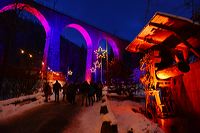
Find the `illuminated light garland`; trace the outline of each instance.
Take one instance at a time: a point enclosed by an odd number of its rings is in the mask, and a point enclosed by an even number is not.
[[[101,64],[98,60],[93,63],[95,66],[95,68],[100,68],[101,66]]]
[[[93,67],[89,70],[93,73],[95,73],[96,72],[96,68],[94,67]]]
[[[105,58],[107,56],[105,56],[107,52],[106,50],[103,50],[100,46],[97,51],[96,49],[94,52],[95,53],[97,58]]]

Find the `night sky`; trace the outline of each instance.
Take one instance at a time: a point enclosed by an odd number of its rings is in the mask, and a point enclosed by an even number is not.
[[[115,35],[125,40],[132,41],[135,37],[141,30],[153,15],[158,11],[162,12],[166,12],[172,14],[189,18],[191,18],[192,14],[192,7],[191,0],[152,0],[34,0],[37,2],[53,9],[70,16],[89,24],[110,33]],[[200,4],[200,0],[194,0],[194,6],[196,7]]]

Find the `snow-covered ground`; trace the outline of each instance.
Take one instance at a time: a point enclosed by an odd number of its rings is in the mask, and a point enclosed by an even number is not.
[[[111,108],[112,111],[116,118],[118,125],[118,129],[119,133],[125,133],[132,128],[133,129],[133,133],[163,133],[164,131],[155,123],[146,118],[143,114],[134,112],[132,111],[133,107],[135,110],[139,110],[139,109],[142,105],[139,103],[138,103],[131,101],[113,101],[109,100]]]
[[[78,114],[73,119],[69,125],[67,125],[63,131],[63,133],[79,133],[77,132],[86,133],[99,133],[101,129],[102,121],[100,115],[100,113],[101,101],[99,102],[95,102],[93,106],[91,106],[87,107],[83,106]],[[2,121],[8,119],[6,118],[11,118],[14,116],[19,115],[26,111],[28,111],[33,108],[43,104],[50,104],[44,102],[44,97],[41,97],[37,100],[33,102],[27,103],[29,104],[20,105],[8,104],[17,101],[21,101],[27,98],[31,98],[35,96],[31,95],[31,96],[21,97],[13,99],[10,99],[5,101],[1,101],[1,105],[0,120]],[[54,100],[54,95],[53,95],[49,98],[52,99],[48,102],[53,102]],[[60,100],[62,100],[62,93],[60,93]],[[80,103],[78,103],[79,105],[77,106],[80,106]],[[38,94],[34,94],[37,95],[38,97]],[[79,98],[80,100],[80,97],[76,97]]]
[[[30,95],[25,96],[21,96],[17,98],[14,98],[6,100],[0,101],[0,120],[3,119],[7,119],[5,118],[11,117],[18,114],[23,113],[23,112],[35,107],[41,105],[45,103],[44,101],[45,99],[44,97],[44,93],[40,91],[40,92]],[[19,102],[23,102],[23,101],[28,99],[32,99],[34,98],[37,100],[30,102],[32,101],[26,102],[23,104],[16,104],[16,105],[13,103]],[[48,102],[53,102],[54,100],[54,94],[50,96],[50,101]],[[60,92],[60,100],[62,100],[62,92]]]
[[[42,96],[43,94],[42,92],[38,92],[38,93],[30,95],[18,97],[19,98],[14,98],[2,101],[0,101],[0,120],[3,119],[7,119],[5,118],[12,117],[14,115],[21,113],[27,110],[35,107],[44,103],[44,97]],[[32,102],[28,102],[23,104],[16,104],[16,105],[13,103],[20,102],[21,102],[27,99],[32,99],[35,98],[36,100]]]
[[[125,133],[132,128],[134,133],[163,133],[163,130],[159,128],[157,124],[153,122],[148,119],[142,114],[132,111],[132,109],[138,110],[143,106],[141,103],[137,103],[132,101],[125,100],[127,101],[120,101],[110,100],[106,98],[106,103],[108,106],[108,110],[113,112],[109,112],[107,115],[111,114],[116,118],[112,118],[115,119],[114,123],[118,125],[118,129],[119,133]],[[80,111],[67,127],[62,131],[65,133],[99,133],[101,129],[102,122],[102,116],[100,116],[100,108],[103,104],[100,102],[95,102],[93,106],[86,107],[82,107]],[[14,115],[19,114],[30,109],[42,104],[47,104],[45,103],[44,102],[44,97],[40,97],[35,101],[27,104],[21,105],[7,104],[13,102],[13,99],[3,102],[1,102],[1,106],[0,119],[5,119]],[[51,97],[51,103],[54,99],[54,95],[53,94]],[[23,100],[24,98],[25,97],[21,97],[16,100]],[[107,95],[106,94],[106,89],[105,87],[103,94]],[[60,99],[62,99],[62,94],[60,94]],[[30,96],[28,97],[32,97],[34,96]],[[3,105],[4,102],[4,107]]]
[[[112,118],[111,120],[113,120],[117,123],[118,127],[118,132],[121,133],[126,133],[130,130],[132,129],[133,133],[164,133],[164,132],[157,124],[146,118],[143,114],[139,113],[141,108],[144,108],[144,103],[138,103],[133,101],[127,100],[125,100],[121,101],[120,98],[125,96],[121,95],[119,95],[115,93],[107,93],[107,89],[106,86],[103,90],[103,94],[104,94],[107,96],[109,96],[109,98],[106,97],[106,103],[109,111],[108,115],[110,114],[114,115],[114,119],[112,115],[111,119]],[[132,109],[136,110],[136,112],[135,113]],[[111,97],[115,97],[114,99]],[[118,98],[120,99],[117,99]]]
[[[94,105],[92,106],[87,107],[83,107],[80,112],[76,117],[75,120],[72,120],[72,123],[65,129],[63,133],[100,133],[102,122],[100,116],[100,108],[101,102],[97,102],[99,103],[94,103]]]

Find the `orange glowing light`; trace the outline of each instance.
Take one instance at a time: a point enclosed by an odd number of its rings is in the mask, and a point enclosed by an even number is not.
[[[189,72],[190,68],[191,67],[187,64],[183,62],[179,62],[179,63],[173,65],[169,67],[162,70],[158,70],[156,73],[157,77],[160,79],[168,79],[168,78],[177,76],[183,74],[187,72]]]
[[[29,57],[32,58],[33,57],[32,54],[29,54]]]
[[[59,73],[56,73],[57,76],[59,76]]]
[[[21,49],[20,52],[21,50],[21,54],[24,54],[24,50]]]
[[[157,77],[160,79],[167,79],[171,77],[167,74],[163,73],[157,73]]]

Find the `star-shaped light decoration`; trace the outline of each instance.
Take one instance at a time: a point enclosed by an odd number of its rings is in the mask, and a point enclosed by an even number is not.
[[[105,58],[105,56],[107,51],[102,49],[100,46],[97,51],[96,49],[94,52],[96,54],[97,58]]]
[[[74,73],[70,70],[68,70],[67,74],[70,75],[72,75]]]
[[[101,66],[101,64],[98,60],[93,63],[95,66],[95,68],[100,68]]]
[[[96,68],[94,67],[93,67],[89,70],[93,73],[96,72]]]

